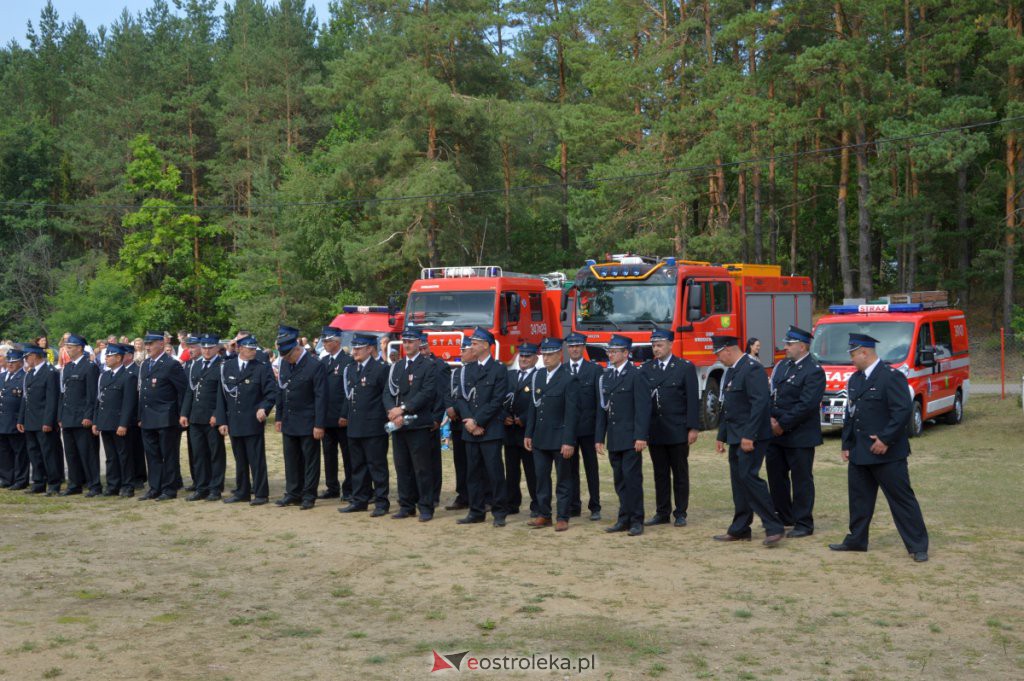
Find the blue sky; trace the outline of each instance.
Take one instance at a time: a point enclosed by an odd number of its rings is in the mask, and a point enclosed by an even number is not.
[[[127,8],[133,14],[143,11],[152,5],[152,0],[51,0],[62,22],[66,22],[76,14],[82,19],[90,32],[94,32],[102,25],[109,25],[115,21],[123,9]],[[25,38],[28,20],[37,26],[41,10],[46,5],[46,0],[0,0],[0,45],[7,45],[12,39],[24,46],[28,44]],[[318,22],[323,23],[328,15],[327,8],[329,0],[307,0],[306,4],[315,8]],[[173,3],[169,0],[167,4],[173,8]],[[223,8],[223,1],[218,5]]]

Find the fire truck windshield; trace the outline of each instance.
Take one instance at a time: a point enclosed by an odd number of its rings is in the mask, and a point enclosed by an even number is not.
[[[876,349],[880,358],[887,363],[900,363],[906,359],[913,340],[914,324],[910,322],[884,322],[880,321],[862,322],[847,322],[822,324],[817,327],[811,346],[811,351],[821,363],[833,365],[851,365],[849,353],[849,333],[865,333],[879,340]]]
[[[587,275],[577,280],[578,296],[576,310],[576,323],[583,327],[609,325],[618,329],[625,325],[642,325],[646,328],[671,325],[676,304],[676,280],[602,281]]]
[[[422,328],[433,327],[441,328],[448,327],[460,328],[478,326],[489,328],[493,325],[496,293],[492,291],[440,291],[438,292],[415,292],[409,295],[406,316],[406,326]]]

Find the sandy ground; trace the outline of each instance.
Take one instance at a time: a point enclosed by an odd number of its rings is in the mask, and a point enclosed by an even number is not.
[[[993,397],[972,400],[963,426],[931,425],[915,444],[910,471],[932,534],[932,561],[917,565],[910,560],[880,499],[870,553],[837,555],[825,547],[846,533],[845,472],[834,435],[818,450],[817,534],[768,550],[757,542],[723,545],[710,541],[731,519],[727,466],[704,433],[691,455],[693,490],[688,528],[652,527],[640,538],[604,534],[617,509],[607,462],[602,463],[604,521],[574,520],[568,533],[528,530],[525,515],[511,516],[508,528],[454,525],[461,512],[440,512],[431,523],[336,514],[337,503],[320,502],[313,511],[205,503],[43,498],[0,490],[0,679],[395,679],[455,676],[453,670],[431,673],[434,650],[443,654],[469,651],[471,657],[555,654],[596,659],[597,669],[582,678],[837,679],[1024,678],[1021,497],[1024,416]],[[574,678],[577,672],[468,671],[464,661],[461,673],[496,678]],[[278,438],[269,433],[272,496],[284,487]],[[647,510],[654,511],[650,466],[644,471]],[[447,456],[444,502],[453,495],[453,473]]]

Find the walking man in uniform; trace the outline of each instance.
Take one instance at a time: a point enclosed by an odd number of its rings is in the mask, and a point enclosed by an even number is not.
[[[769,445],[765,463],[768,483],[774,505],[784,525],[794,527],[786,534],[790,539],[813,535],[814,530],[813,513],[815,494],[813,475],[815,447],[821,444],[820,407],[826,384],[824,370],[809,351],[812,334],[795,326],[790,326],[784,341],[787,358],[776,365],[771,378],[772,406],[771,424],[773,437]]]
[[[674,356],[672,352],[673,331],[658,328],[650,333],[654,358],[644,364],[642,371],[652,390],[652,411],[649,445],[655,483],[656,513],[644,524],[648,526],[669,523],[670,509],[676,527],[686,527],[690,488],[688,461],[689,449],[697,440],[699,433],[699,410],[700,402],[696,370],[690,361]],[[673,491],[676,504],[672,508]]]
[[[277,345],[281,358],[275,429],[282,434],[286,484],[285,495],[274,503],[280,507],[299,504],[302,511],[315,507],[320,470],[320,447],[326,425],[326,371],[323,364],[309,353],[299,341],[299,330],[288,326],[279,326]]]
[[[913,408],[906,377],[879,359],[875,348],[879,341],[869,335],[852,333],[849,337],[850,357],[857,370],[848,381],[847,413],[842,432],[842,459],[848,462],[848,482],[850,517],[849,533],[841,543],[828,545],[833,551],[867,551],[869,531],[879,487],[886,497],[897,529],[908,551],[916,562],[928,561],[929,539],[920,507],[910,483],[907,458],[911,455],[907,427]]]
[[[739,349],[737,337],[715,335],[713,339],[713,349],[727,369],[723,379],[722,413],[716,444],[716,452],[724,453],[727,445],[731,484],[735,511],[732,523],[725,534],[717,535],[713,539],[724,542],[749,541],[751,537],[751,526],[755,512],[763,522],[766,534],[763,544],[770,547],[778,544],[783,537],[784,527],[775,510],[767,484],[758,476],[771,435],[769,382],[761,364]]]
[[[342,383],[345,368],[353,364],[353,360],[341,347],[341,330],[328,326],[322,328],[321,337],[326,354],[319,360],[324,363],[326,374],[326,387],[327,417],[322,446],[323,452],[323,466],[326,490],[318,495],[318,499],[335,499],[339,498],[343,501],[350,501],[352,491],[352,474],[348,443],[347,426],[340,425],[342,421],[342,409],[344,401],[344,387]],[[343,481],[339,481],[339,449],[341,454]]]

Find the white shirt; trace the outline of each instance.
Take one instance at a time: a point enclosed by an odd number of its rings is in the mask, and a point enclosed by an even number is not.
[[[548,384],[561,366],[561,363],[553,369],[547,370],[545,383]]]
[[[871,374],[880,362],[880,358],[876,358],[876,360],[870,366],[866,368],[863,372],[865,376],[865,379],[869,378]]]
[[[570,366],[570,371],[574,374],[578,374],[581,368],[583,361],[582,359],[574,362],[570,360],[569,364]]]

